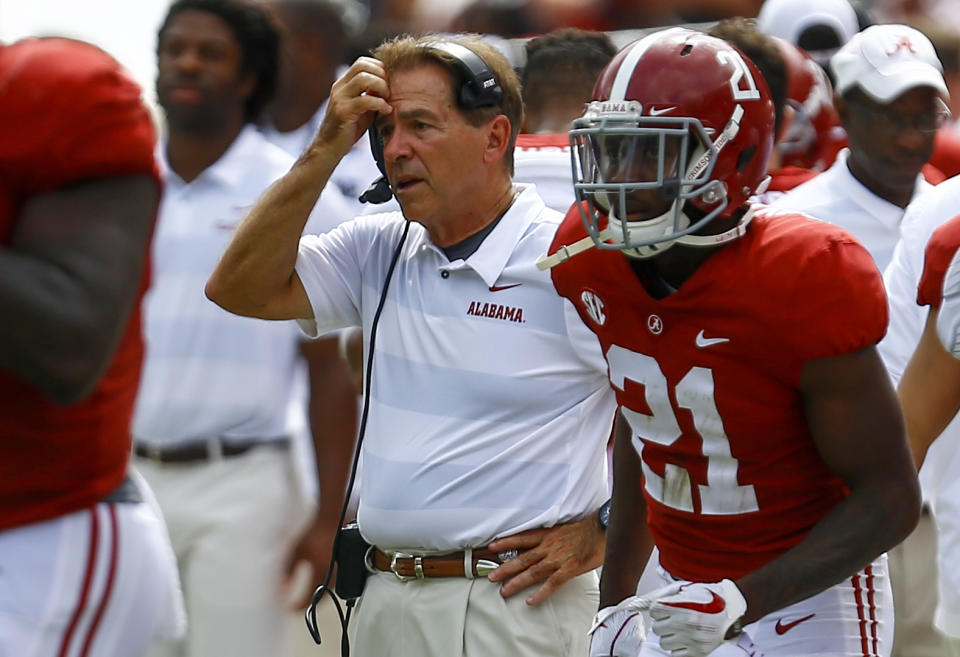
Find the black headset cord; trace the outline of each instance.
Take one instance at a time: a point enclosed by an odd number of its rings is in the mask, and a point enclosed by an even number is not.
[[[341,605],[337,596],[330,586],[338,547],[341,537],[341,531],[346,515],[356,476],[360,452],[368,418],[372,376],[372,369],[378,323],[384,305],[391,280],[410,227],[410,221],[405,220],[405,226],[388,268],[386,279],[371,326],[371,334],[367,358],[363,406],[355,451],[348,484],[332,549],[330,562],[324,582],[314,591],[311,602],[305,612],[305,620],[308,630],[316,644],[320,645],[322,641],[317,621],[317,606],[327,592],[331,593],[330,597],[335,606],[341,627],[341,657],[349,657],[350,652],[347,628],[352,610],[356,603],[356,598],[346,599],[346,613]]]

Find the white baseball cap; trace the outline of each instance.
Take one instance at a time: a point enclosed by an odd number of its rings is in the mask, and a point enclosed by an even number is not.
[[[836,78],[834,87],[838,94],[843,95],[856,84],[873,99],[884,104],[889,103],[911,88],[926,86],[934,88],[945,97],[950,97],[942,73],[942,65],[929,39],[922,33],[908,26],[896,24],[873,25],[855,35],[831,58],[830,65]]]
[[[808,29],[815,26],[824,26],[831,29],[836,34],[838,46],[843,45],[859,31],[859,23],[855,10],[847,0],[766,0],[762,6],[757,17],[757,27],[761,32],[784,39],[794,45],[799,45],[800,36]],[[815,57],[816,53],[810,53],[819,63],[821,58]]]

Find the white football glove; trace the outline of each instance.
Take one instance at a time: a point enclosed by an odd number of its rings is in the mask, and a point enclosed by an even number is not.
[[[617,605],[603,608],[597,614],[589,633],[591,637],[589,657],[638,657],[645,633],[644,622],[641,613],[630,605],[637,599],[631,595]]]
[[[653,631],[660,637],[661,647],[673,657],[705,657],[717,648],[725,639],[729,630],[746,613],[746,601],[736,585],[727,579],[714,583],[675,583],[647,594],[633,602],[634,608],[649,608]]]

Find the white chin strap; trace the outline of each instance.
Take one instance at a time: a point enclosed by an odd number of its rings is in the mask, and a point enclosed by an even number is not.
[[[688,235],[682,236],[663,244],[659,254],[674,244],[696,247],[711,247],[720,245],[742,237],[746,232],[756,209],[751,205],[735,226],[722,233],[711,235]],[[540,257],[535,263],[540,270],[547,270],[568,260],[574,256],[596,246],[592,236],[588,236],[569,245],[564,245],[552,254]],[[618,232],[609,228],[598,233],[598,240],[605,241],[612,238]],[[628,256],[638,258],[647,258],[657,254],[642,256],[635,253],[636,248],[621,250]]]
[[[747,228],[753,217],[755,210],[752,205],[743,215],[737,225],[722,233],[711,235],[696,235],[690,234],[677,238],[674,242],[688,246],[699,247],[709,247],[719,245],[742,237],[746,232]]]
[[[595,242],[590,235],[570,245],[563,245],[553,254],[541,256],[536,262],[536,266],[541,270],[547,270],[568,260],[574,256],[595,246]],[[612,237],[615,234],[608,228],[598,234],[598,240],[604,241]]]

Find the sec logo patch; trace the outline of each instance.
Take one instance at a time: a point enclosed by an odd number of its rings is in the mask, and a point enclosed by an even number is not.
[[[597,294],[589,290],[584,290],[579,297],[587,313],[594,323],[600,326],[604,325],[606,321],[606,316],[604,310],[604,303]]]

